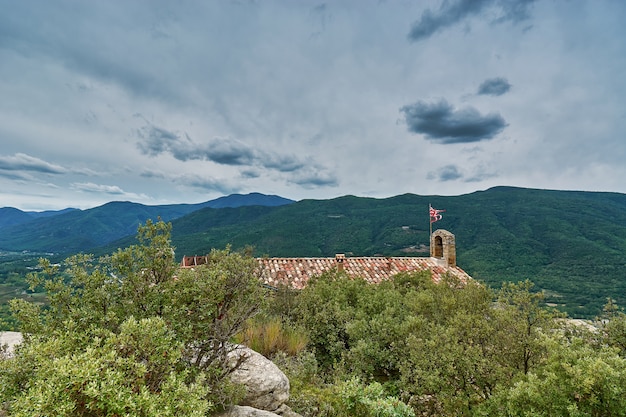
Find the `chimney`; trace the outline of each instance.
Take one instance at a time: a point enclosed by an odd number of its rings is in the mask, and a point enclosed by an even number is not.
[[[335,255],[335,259],[337,266],[337,270],[340,272],[344,271],[344,262],[346,259],[345,254],[337,254]]]

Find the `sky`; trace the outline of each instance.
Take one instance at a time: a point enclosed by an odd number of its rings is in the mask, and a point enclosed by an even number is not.
[[[0,0],[0,206],[36,211],[95,207],[110,201],[130,201],[152,205],[202,202],[235,193],[259,192],[294,199],[328,199],[346,195],[381,198],[407,193],[423,195],[460,195],[500,185],[565,190],[626,192],[626,2],[620,0],[396,0],[378,1],[168,0]]]

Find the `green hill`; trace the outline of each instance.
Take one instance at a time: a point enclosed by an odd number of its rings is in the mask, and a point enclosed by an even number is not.
[[[455,197],[404,195],[383,199],[361,198],[350,196],[329,200],[305,200],[279,208],[204,209],[173,221],[173,241],[177,256],[203,254],[214,248],[232,244],[234,248],[252,246],[257,256],[289,257],[298,256],[332,256],[337,253],[359,256],[388,255],[427,256],[429,225],[427,212],[429,204],[446,211],[441,221],[434,223],[434,227],[447,229],[456,235],[458,264],[475,278],[497,288],[501,282],[530,279],[547,292],[549,301],[559,305],[573,316],[580,317],[598,314],[607,297],[613,297],[622,305],[626,305],[626,195],[613,193],[570,192],[498,187],[489,190]]]
[[[38,251],[60,253],[90,252],[98,247],[127,236],[134,236],[139,225],[149,219],[155,220],[159,218],[169,221],[183,216],[205,207],[238,207],[250,205],[278,206],[292,203],[293,201],[277,196],[252,193],[246,195],[236,194],[197,204],[176,204],[152,206],[129,202],[112,202],[87,210],[73,210],[69,209],[56,212],[27,213],[13,208],[0,208],[0,250],[13,251]]]

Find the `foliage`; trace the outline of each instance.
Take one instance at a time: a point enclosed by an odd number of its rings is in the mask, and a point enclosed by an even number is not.
[[[24,278],[29,272],[37,267],[40,255],[29,253],[4,252],[0,250],[0,330],[12,330],[16,328],[16,323],[10,312],[9,301],[14,298],[21,298],[28,299],[35,302],[44,302],[43,295],[40,293],[41,289],[37,289],[36,292],[28,291],[29,286]]]
[[[525,374],[529,372],[531,368],[540,362],[545,353],[544,346],[540,343],[541,335],[551,332],[557,325],[555,318],[564,316],[557,311],[544,307],[544,292],[533,292],[533,283],[528,280],[516,284],[505,282],[498,294],[498,300],[499,306],[509,308],[501,310],[506,317],[504,322],[507,324],[506,331],[501,337],[509,337],[506,344],[508,349],[500,354],[510,355],[511,362],[516,364],[517,368]]]
[[[131,317],[121,324],[119,334],[103,331],[101,336],[89,340],[79,349],[70,341],[77,336],[72,331],[49,338],[34,338],[19,349],[15,358],[2,362],[2,398],[10,404],[9,415],[20,416],[47,415],[64,416],[88,416],[92,417],[118,415],[163,416],[203,416],[212,405],[205,400],[208,390],[200,377],[189,380],[189,371],[177,371],[177,364],[182,353],[182,345],[174,340],[173,336],[162,319],[156,318],[137,320]]]
[[[615,301],[612,299],[608,299],[601,319],[603,335],[607,344],[618,349],[621,356],[626,358],[626,315],[623,310],[623,309],[616,305]]]
[[[291,385],[291,395],[289,401],[290,406],[300,414],[306,417],[411,417],[416,416],[411,407],[399,400],[397,396],[389,394],[385,387],[377,382],[367,383],[354,375],[343,381],[337,380],[325,383],[320,377],[316,359],[310,352],[302,352],[296,356],[279,355],[275,357],[275,363],[288,375]]]
[[[547,360],[542,366],[522,376],[511,386],[501,389],[487,402],[482,406],[478,415],[491,416],[530,416],[534,417],[563,416],[579,417],[626,416],[626,360],[618,355],[611,349],[594,350],[586,341],[579,339],[565,341],[547,337],[544,342],[549,353]]]
[[[546,359],[548,352],[542,341],[545,335],[557,332],[559,313],[544,308],[542,293],[532,292],[532,283],[506,284],[501,290],[495,291],[474,282],[462,283],[452,276],[445,276],[440,284],[433,283],[428,273],[401,274],[392,281],[370,286],[362,280],[353,280],[340,272],[320,276],[289,301],[292,315],[286,318],[308,330],[315,358],[313,363],[310,358],[299,367],[288,361],[286,367],[293,375],[293,407],[298,411],[315,410],[316,415],[332,415],[340,405],[349,416],[365,415],[362,407],[373,405],[362,398],[350,400],[349,392],[358,381],[364,381],[358,391],[361,396],[368,392],[367,386],[378,389],[387,397],[405,400],[418,415],[447,416],[471,416],[503,386],[508,386],[512,380],[539,368]],[[339,390],[341,400],[334,398]]]
[[[212,402],[218,405],[230,404],[238,393],[224,378],[232,369],[226,365],[226,355],[234,348],[230,341],[233,336],[241,331],[246,320],[256,313],[262,301],[263,290],[259,283],[254,259],[227,249],[212,251],[207,264],[194,269],[178,271],[170,241],[171,224],[147,222],[137,230],[139,243],[98,260],[89,255],[75,255],[59,266],[44,259],[41,263],[42,271],[31,275],[29,279],[32,286],[44,285],[50,302],[47,308],[18,299],[12,301],[12,308],[26,337],[24,353],[39,345],[60,347],[60,353],[26,360],[44,362],[32,367],[33,372],[26,372],[22,383],[9,378],[3,399],[19,408],[19,397],[13,397],[22,387],[50,385],[50,390],[39,394],[54,397],[62,385],[72,383],[78,396],[92,395],[82,391],[92,385],[90,378],[113,378],[110,383],[119,385],[122,393],[126,384],[137,383],[126,388],[133,395],[124,400],[128,402],[160,404],[144,395],[146,389],[156,395],[168,388],[173,392],[158,398],[171,399],[170,410],[178,410],[174,406],[180,399],[175,395],[189,395],[192,404],[202,393],[206,410]],[[102,357],[102,361],[92,361],[94,368],[84,375],[85,380],[66,381],[74,368],[96,357]],[[69,369],[56,380],[38,369],[53,369],[57,360]],[[97,408],[103,406],[81,397],[67,404],[84,403]],[[200,381],[205,388],[196,388]],[[17,361],[23,356],[19,351]]]

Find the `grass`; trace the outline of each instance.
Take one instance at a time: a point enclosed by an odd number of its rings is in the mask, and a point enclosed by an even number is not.
[[[244,330],[235,338],[235,342],[245,345],[267,357],[272,357],[280,351],[290,356],[296,356],[306,348],[308,342],[308,338],[305,332],[291,326],[286,326],[277,318],[258,317],[248,321]]]

